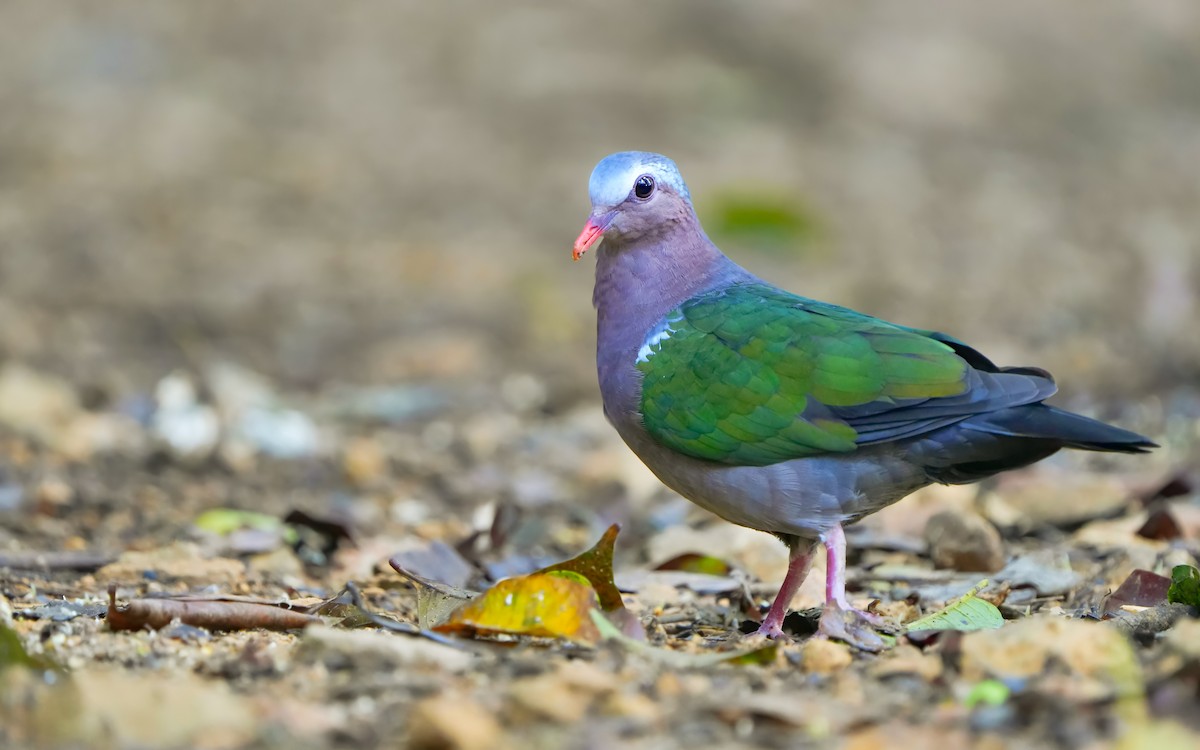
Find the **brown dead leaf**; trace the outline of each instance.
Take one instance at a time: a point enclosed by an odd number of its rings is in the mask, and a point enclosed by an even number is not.
[[[1168,507],[1158,507],[1151,510],[1145,522],[1136,532],[1138,536],[1150,539],[1161,540],[1169,540],[1181,538],[1183,532],[1178,522]]]
[[[613,582],[613,557],[615,549],[615,541],[619,532],[619,526],[614,524],[608,528],[597,544],[587,551],[569,560],[542,568],[538,573],[570,572],[576,574],[586,579],[594,589],[600,605],[606,613],[624,609],[624,603],[620,592]]]
[[[616,540],[620,527],[614,523],[605,532],[597,543],[590,549],[572,559],[546,567],[537,572],[546,574],[565,573],[581,576],[593,587],[601,609],[610,621],[614,622],[624,634],[637,640],[646,640],[645,631],[638,619],[626,609],[621,593],[614,582],[613,561]]]
[[[475,568],[452,547],[440,541],[428,541],[408,542],[403,549],[395,552],[389,560],[390,565],[402,574],[415,580],[435,581],[456,588],[465,587],[475,573]]]
[[[281,605],[260,602],[234,601],[219,599],[201,599],[193,597],[169,599],[132,599],[123,607],[116,604],[116,585],[109,585],[109,607],[106,617],[107,626],[113,631],[151,629],[161,629],[177,619],[184,624],[216,631],[253,629],[286,630],[301,629],[311,624],[323,622],[320,617],[291,609]]]
[[[455,609],[478,596],[477,592],[453,586],[449,584],[426,578],[406,569],[397,557],[392,557],[388,562],[400,575],[408,579],[417,590],[417,612],[418,626],[422,629],[431,629],[445,622]]]
[[[1160,483],[1147,490],[1137,493],[1138,500],[1146,507],[1160,501],[1187,495],[1194,491],[1194,482],[1187,472],[1181,471],[1172,475]]]
[[[1107,597],[1103,606],[1103,613],[1107,618],[1125,606],[1152,607],[1165,602],[1171,582],[1168,578],[1143,569],[1134,569],[1122,584]]]

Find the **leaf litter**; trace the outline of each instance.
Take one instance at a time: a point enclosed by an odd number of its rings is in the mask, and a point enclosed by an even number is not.
[[[452,412],[447,405],[410,426],[354,427],[353,451],[323,460],[259,457],[253,470],[170,456],[151,473],[133,461],[112,477],[85,463],[80,486],[111,484],[113,496],[145,499],[135,512],[116,506],[85,531],[72,514],[89,512],[52,482],[26,521],[7,520],[22,546],[4,552],[5,661],[0,688],[51,715],[81,704],[91,717],[66,734],[97,725],[120,726],[129,741],[155,736],[195,744],[224,731],[244,744],[251,731],[376,747],[384,736],[460,746],[527,746],[525,739],[588,731],[670,745],[681,730],[694,746],[732,742],[747,733],[769,746],[847,736],[859,739],[947,729],[1029,740],[1055,736],[1081,743],[1178,730],[1194,681],[1196,527],[1190,490],[1144,502],[1116,502],[1108,491],[1099,511],[1089,511],[1079,489],[1071,512],[1021,517],[1013,505],[1002,525],[955,488],[932,488],[916,498],[923,521],[897,505],[850,534],[849,597],[873,606],[907,632],[874,655],[811,635],[811,608],[820,604],[820,564],[795,599],[787,624],[793,641],[745,641],[740,628],[761,618],[786,564],[786,552],[769,536],[729,527],[689,507],[653,496],[603,424],[582,410],[522,423],[491,403],[475,402]],[[121,686],[143,705],[168,684],[154,676],[163,664],[192,676],[178,683],[191,700],[210,703],[207,724],[185,723],[176,731],[152,725],[123,703],[78,702],[77,691]],[[976,558],[945,547],[946,533],[967,515],[1002,566],[981,587]],[[54,466],[54,450],[14,437],[0,449],[40,468],[16,475],[38,496],[36,481]],[[0,698],[4,739],[50,736]],[[259,497],[243,511],[235,498],[251,482],[304,491]],[[1021,492],[1050,496],[1059,475],[1033,472]],[[124,596],[106,608],[98,602],[110,582],[119,582]],[[230,698],[257,697],[223,719]],[[45,684],[45,666],[58,667],[55,687]]]

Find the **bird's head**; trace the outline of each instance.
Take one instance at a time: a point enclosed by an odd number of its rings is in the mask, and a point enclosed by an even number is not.
[[[593,170],[589,183],[589,192],[592,208],[588,221],[574,244],[573,257],[576,261],[603,238],[618,239],[623,242],[663,229],[692,213],[690,193],[674,162],[666,157],[655,153],[631,151],[611,154],[600,161]]]

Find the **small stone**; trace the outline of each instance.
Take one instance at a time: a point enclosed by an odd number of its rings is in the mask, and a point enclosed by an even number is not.
[[[309,416],[297,410],[278,407],[253,407],[242,413],[232,428],[234,436],[265,454],[280,459],[301,459],[316,455],[320,448],[320,434],[316,425]]]
[[[1162,642],[1165,648],[1183,657],[1190,663],[1200,663],[1200,620],[1184,618],[1177,622],[1165,635]],[[2,600],[0,600],[0,607],[2,607]]]
[[[673,672],[663,672],[656,681],[654,688],[656,695],[661,699],[671,699],[676,698],[684,693],[684,686],[677,674]]]
[[[75,495],[74,489],[64,481],[56,477],[48,477],[39,482],[34,492],[34,496],[38,513],[49,516],[60,516],[60,511],[70,504]]]
[[[942,659],[939,655],[923,653],[915,647],[902,644],[893,649],[884,657],[873,663],[869,671],[872,676],[878,679],[894,675],[915,675],[927,682],[931,682],[942,676],[944,664]]]
[[[581,660],[572,660],[564,663],[558,668],[557,673],[564,682],[573,688],[591,693],[600,694],[608,693],[617,690],[622,683],[615,674],[601,668],[594,663]]]
[[[465,697],[442,694],[422,701],[415,706],[410,717],[408,747],[425,749],[476,750],[489,750],[510,746],[504,739],[502,729],[494,716],[477,703]]]
[[[626,720],[630,720],[640,724],[649,725],[658,724],[662,719],[662,709],[659,703],[639,692],[626,692],[613,693],[604,704],[604,709],[607,714],[619,716]]]
[[[976,514],[962,511],[945,511],[932,516],[925,527],[924,538],[929,547],[929,554],[936,567],[973,572],[994,572],[1004,567],[1005,556],[1003,543],[997,530],[986,520]]]
[[[849,647],[842,643],[820,638],[811,638],[803,644],[801,652],[801,665],[805,671],[820,674],[833,674],[847,668],[852,662],[852,657]]]
[[[572,724],[581,720],[587,713],[592,701],[592,696],[582,691],[573,689],[556,674],[544,674],[538,676],[517,680],[509,687],[508,694],[515,704],[529,713],[563,724]]]
[[[199,460],[211,454],[220,437],[220,422],[217,412],[211,406],[200,401],[195,384],[186,373],[176,372],[165,377],[156,385],[155,396],[157,407],[152,420],[152,430],[175,457],[187,460]]]
[[[388,457],[378,440],[361,437],[350,440],[344,448],[342,458],[342,469],[348,480],[357,487],[366,487],[371,486],[387,475],[388,467]]]

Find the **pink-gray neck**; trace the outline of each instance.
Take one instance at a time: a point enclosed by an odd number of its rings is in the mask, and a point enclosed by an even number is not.
[[[722,254],[704,233],[694,215],[689,213],[653,236],[642,236],[624,243],[606,238],[599,252],[593,301],[598,313],[598,350],[622,360],[621,352],[637,350],[651,327],[682,302],[697,294],[731,282],[753,277]]]

